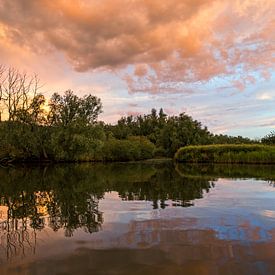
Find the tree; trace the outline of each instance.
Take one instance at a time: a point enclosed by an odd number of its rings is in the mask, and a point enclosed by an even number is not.
[[[114,137],[120,139],[124,139],[130,136],[146,136],[151,142],[157,146],[158,153],[161,155],[172,156],[180,147],[192,144],[208,144],[210,141],[210,134],[206,127],[202,127],[201,123],[195,120],[191,117],[183,113],[178,116],[167,116],[161,107],[158,114],[156,109],[152,109],[150,114],[146,115],[140,115],[136,117],[130,116],[121,118],[115,126],[111,126],[107,127],[112,131]]]
[[[37,94],[32,100],[28,108],[19,108],[16,113],[16,120],[17,120],[24,123],[31,124],[44,124],[45,122],[45,112],[43,108],[43,107],[45,103],[45,97],[41,94]]]
[[[275,131],[270,132],[269,134],[262,138],[262,140],[261,140],[263,144],[271,145],[275,145]]]
[[[37,76],[29,76],[25,73],[20,72],[14,68],[7,68],[3,66],[0,66],[0,118],[2,114],[6,114],[8,121],[16,121],[18,118],[18,113],[22,114],[26,112],[30,107],[33,101],[38,95],[38,91],[41,86],[39,86],[39,80]]]
[[[50,125],[57,125],[66,126],[74,122],[81,123],[85,125],[90,125],[95,123],[99,115],[102,111],[102,104],[100,99],[95,96],[90,95],[86,95],[81,98],[75,95],[72,90],[67,90],[63,96],[59,95],[58,93],[54,93],[50,101],[49,105],[50,109],[49,113],[48,118]]]

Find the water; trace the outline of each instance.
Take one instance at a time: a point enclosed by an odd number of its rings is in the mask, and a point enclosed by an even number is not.
[[[0,168],[0,274],[275,274],[275,190],[274,186],[275,170],[273,166],[209,166],[181,165],[176,167],[170,162],[144,162],[146,163],[59,165],[36,167],[22,167]]]

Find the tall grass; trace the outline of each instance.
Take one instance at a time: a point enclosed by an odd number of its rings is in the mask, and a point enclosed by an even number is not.
[[[275,163],[275,146],[259,145],[246,145],[242,144],[238,145],[231,145],[213,145],[191,146],[183,147],[178,150],[175,155],[175,160],[178,162],[208,163],[243,163],[264,164],[268,164]]]

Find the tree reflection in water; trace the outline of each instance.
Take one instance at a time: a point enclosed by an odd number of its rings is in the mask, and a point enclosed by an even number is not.
[[[35,253],[37,231],[41,231],[46,227],[56,231],[62,229],[67,237],[71,237],[78,228],[90,233],[99,231],[103,222],[103,214],[99,209],[98,204],[106,192],[117,191],[122,200],[143,200],[152,201],[153,208],[166,208],[167,200],[171,200],[174,206],[180,206],[187,207],[193,205],[193,200],[200,198],[213,187],[215,179],[221,176],[240,177],[244,176],[248,177],[253,170],[261,174],[257,176],[272,175],[270,168],[256,169],[224,167],[219,169],[215,166],[179,166],[175,168],[171,162],[154,163],[100,164],[78,164],[56,165],[41,167],[24,166],[13,168],[0,169],[0,205],[2,213],[0,217],[0,254],[6,254],[7,259],[28,253]]]

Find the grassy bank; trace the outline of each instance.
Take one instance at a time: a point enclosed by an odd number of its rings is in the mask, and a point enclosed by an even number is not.
[[[205,163],[241,163],[264,164],[268,164],[275,163],[275,146],[259,145],[241,145],[211,145],[195,146],[191,146],[183,147],[178,150],[175,155],[175,160],[178,162]]]

